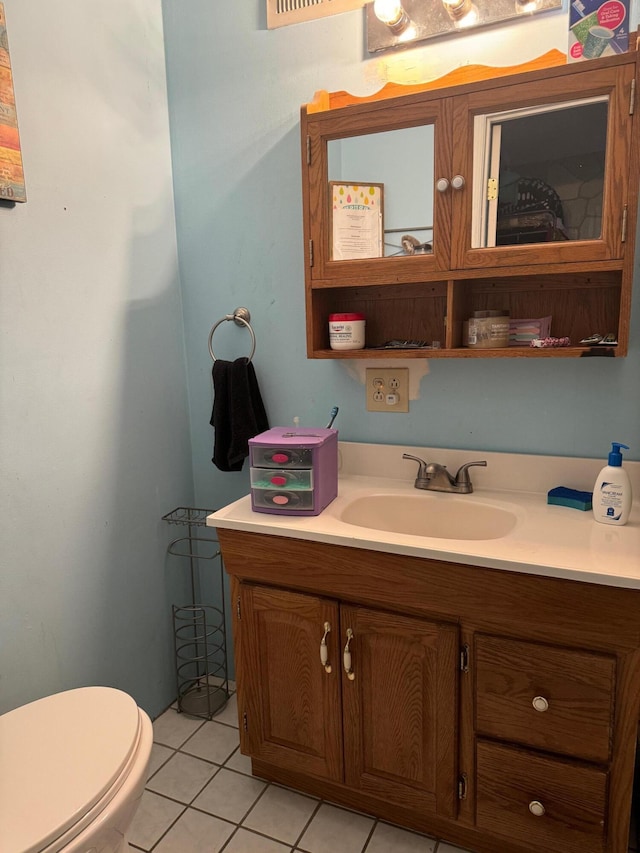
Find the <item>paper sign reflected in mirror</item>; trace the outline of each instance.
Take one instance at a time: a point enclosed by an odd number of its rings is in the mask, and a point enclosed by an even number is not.
[[[330,181],[330,197],[332,214],[331,241],[331,259],[336,260],[379,258],[383,256],[384,246],[383,213],[383,197],[384,185],[380,183],[354,184]]]

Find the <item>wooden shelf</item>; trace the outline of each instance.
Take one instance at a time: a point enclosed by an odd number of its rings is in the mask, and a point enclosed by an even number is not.
[[[598,346],[594,347],[557,347],[537,348],[525,347],[509,347],[492,349],[448,348],[432,349],[427,348],[413,349],[387,349],[367,348],[360,350],[340,351],[324,349],[314,351],[313,358],[320,359],[405,359],[420,358],[424,359],[455,358],[553,358],[614,357],[618,356],[617,347]]]

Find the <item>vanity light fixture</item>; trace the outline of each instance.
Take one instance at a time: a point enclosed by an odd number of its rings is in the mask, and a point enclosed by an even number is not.
[[[370,0],[365,7],[367,50],[371,53],[410,46],[430,38],[464,32],[468,29],[494,24],[504,21],[525,21],[533,14],[555,10],[562,12],[562,0]]]

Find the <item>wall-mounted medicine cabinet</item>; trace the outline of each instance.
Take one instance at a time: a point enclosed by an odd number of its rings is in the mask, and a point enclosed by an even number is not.
[[[573,357],[627,354],[639,178],[637,117],[635,108],[636,49],[622,55],[569,65],[557,51],[529,66],[500,70],[474,69],[451,75],[408,95],[392,84],[370,99],[326,94],[302,108],[301,122],[308,357],[315,358],[428,357]],[[478,348],[470,347],[465,323],[478,312],[505,312],[512,322],[551,318],[550,336],[570,339],[570,346],[534,349],[512,334],[509,346]],[[333,312],[357,312],[366,314],[366,349],[333,352],[329,347],[328,318]],[[392,340],[425,341],[425,348],[379,349]],[[595,334],[610,335],[618,344],[581,344]]]

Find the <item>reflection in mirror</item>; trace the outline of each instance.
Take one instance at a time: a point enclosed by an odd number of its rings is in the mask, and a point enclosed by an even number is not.
[[[476,117],[474,143],[474,229],[472,244],[474,248],[601,238],[602,221],[608,100],[604,97],[551,107],[538,107]]]
[[[370,252],[368,257],[388,257],[432,253],[433,244],[434,129],[430,124],[414,127],[331,140],[328,144],[328,178],[330,182],[341,182],[353,186],[382,185],[383,211],[383,248],[381,253]],[[332,250],[331,260],[345,258]]]

